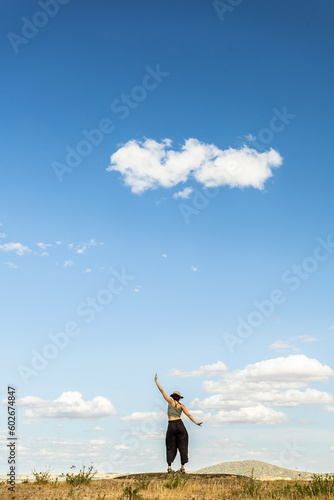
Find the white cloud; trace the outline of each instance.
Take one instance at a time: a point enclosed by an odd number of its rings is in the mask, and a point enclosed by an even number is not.
[[[76,246],[75,249],[76,253],[80,254],[84,254],[86,252],[87,248],[89,248],[93,246],[97,246],[96,240],[92,239],[87,243],[83,243]],[[72,243],[70,248],[73,248],[74,245]],[[100,245],[103,245],[103,243],[100,243]]]
[[[286,341],[278,340],[269,346],[270,348],[278,351],[282,351],[289,350],[297,351],[299,350],[288,341]]]
[[[51,247],[54,245],[50,244],[47,244],[40,242],[35,244],[42,250],[46,250],[47,247]]]
[[[135,293],[139,293],[141,290],[141,285],[137,285],[134,289],[134,291]]]
[[[84,271],[82,272],[84,273],[91,273],[91,269],[89,268],[88,268]]]
[[[12,242],[14,243],[8,243],[1,245],[0,246],[0,250],[5,252],[14,251],[16,254],[21,256],[25,254],[32,253],[32,251],[29,247],[25,246],[20,243],[16,242],[17,243]]]
[[[95,446],[102,446],[106,444],[108,442],[104,440],[94,439],[96,440],[90,440],[89,443],[90,445]]]
[[[334,375],[334,371],[329,366],[321,364],[318,360],[309,358],[307,356],[299,354],[300,355],[290,355],[286,357],[280,357],[263,361],[248,365],[242,370],[233,371],[226,375],[224,381],[212,382],[204,382],[204,389],[210,392],[214,392],[221,389],[225,390],[235,384],[247,384],[250,388],[261,382],[263,386],[271,387],[273,384],[282,387],[297,388],[303,386],[308,382],[312,382],[328,380],[329,377]]]
[[[330,325],[328,329],[330,330],[334,330],[334,325]]]
[[[62,242],[58,240],[59,241],[55,241],[55,242],[57,245],[61,245]]]
[[[332,394],[314,389],[308,388],[304,391],[293,389],[284,390],[274,389],[267,389],[263,390],[260,385],[258,390],[254,389],[250,392],[246,389],[242,391],[242,387],[238,392],[227,394],[218,394],[207,398],[201,401],[197,398],[190,403],[190,408],[199,408],[203,410],[210,410],[235,409],[243,407],[252,406],[259,403],[270,404],[281,407],[295,407],[305,405],[327,405],[333,402],[333,398]]]
[[[260,404],[250,407],[246,407],[235,410],[228,411],[222,410],[210,419],[210,425],[215,426],[219,426],[228,423],[248,423],[260,425],[267,425],[280,424],[288,419],[287,415],[284,413]]]
[[[8,236],[4,233],[0,233],[0,239],[6,238]]]
[[[149,412],[137,412],[130,414],[132,415],[126,416],[121,418],[122,421],[131,422],[144,422],[158,420],[162,420],[166,418],[166,413],[163,411],[153,411]]]
[[[224,185],[241,188],[250,186],[262,190],[266,180],[272,176],[272,167],[279,167],[282,163],[282,159],[278,152],[272,149],[266,152],[260,153],[246,146],[238,150],[231,148],[222,150],[212,144],[202,143],[196,139],[187,139],[179,152],[171,149],[171,139],[165,139],[159,143],[151,139],[146,139],[142,141],[131,140],[117,150],[111,157],[111,165],[106,171],[119,171],[124,179],[125,185],[130,187],[133,193],[139,194],[149,189],[155,189],[159,187],[170,188],[185,182],[192,177],[206,187],[220,186]]]
[[[5,262],[4,264],[11,269],[17,269],[18,267],[17,265],[12,262]]]
[[[245,137],[247,141],[252,141],[256,140],[256,136],[254,136],[254,135],[250,133],[245,136]]]
[[[333,401],[333,395],[328,392],[324,392],[308,387],[309,382],[327,381],[334,373],[329,366],[321,364],[318,360],[309,358],[304,355],[288,355],[290,356],[271,359],[248,365],[243,370],[235,370],[224,374],[220,381],[204,381],[202,386],[204,390],[215,394],[201,401],[197,398],[190,403],[190,408],[218,411],[220,415],[213,417],[212,426],[228,421],[238,422],[242,421],[256,423],[278,423],[285,420],[284,413],[275,411],[272,406],[285,407],[295,407],[305,405],[325,405],[325,410],[330,412]],[[259,410],[264,408],[270,409],[262,414]],[[255,407],[257,410],[248,410]],[[259,421],[255,421],[258,416]]]
[[[162,254],[161,257],[166,258],[167,258],[167,255],[166,254]]]
[[[99,427],[101,426],[97,426],[92,430],[98,432],[104,431],[104,428]]]
[[[70,260],[68,260],[64,262],[64,267],[68,267],[73,265],[74,263],[74,261]]]
[[[176,193],[174,193],[173,197],[174,199],[181,198],[185,199],[189,198],[190,195],[193,191],[194,190],[190,187],[188,187],[183,190]]]
[[[304,343],[309,343],[314,342],[318,340],[317,337],[306,334],[305,335],[301,335],[294,337],[293,338],[293,339],[297,339]]]
[[[88,419],[92,420],[104,417],[116,415],[117,413],[112,403],[107,398],[100,396],[95,397],[90,401],[84,401],[80,392],[69,391],[61,394],[58,399],[51,401],[29,396],[17,400],[17,405],[29,408],[24,413],[24,417],[29,419],[48,418]]]
[[[197,272],[198,268],[197,268],[193,266],[191,266],[191,268],[193,272]]]
[[[174,368],[169,371],[168,375],[171,376],[185,378],[197,376],[212,376],[216,374],[220,374],[227,371],[228,369],[224,363],[220,361],[213,364],[201,366],[197,369],[189,372]]]

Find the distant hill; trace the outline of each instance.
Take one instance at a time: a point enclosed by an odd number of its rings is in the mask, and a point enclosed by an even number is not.
[[[237,475],[248,476],[248,477],[252,475],[252,469],[254,469],[254,478],[259,479],[274,479],[278,478],[291,479],[311,479],[313,474],[314,473],[295,470],[291,470],[260,461],[252,460],[245,460],[243,461],[225,462],[197,470],[196,473],[202,474],[215,473],[233,474]]]

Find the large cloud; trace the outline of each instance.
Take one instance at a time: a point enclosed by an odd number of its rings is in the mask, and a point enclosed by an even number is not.
[[[68,391],[61,394],[58,399],[52,401],[46,400],[36,397],[25,397],[18,400],[17,404],[28,408],[24,413],[23,417],[30,418],[57,418],[80,419],[86,419],[91,420],[104,417],[116,415],[116,411],[113,405],[107,398],[100,396],[95,397],[90,401],[84,401],[81,393]]]
[[[139,194],[149,189],[155,189],[159,187],[170,188],[185,182],[192,177],[206,187],[227,186],[240,188],[251,187],[262,189],[266,180],[272,176],[272,167],[279,167],[282,163],[282,159],[278,152],[272,149],[268,151],[260,153],[246,146],[240,149],[231,148],[222,150],[212,144],[203,143],[195,139],[191,138],[186,140],[180,151],[171,149],[172,141],[164,138],[160,143],[150,139],[142,141],[131,140],[117,150],[111,157],[111,165],[106,170],[120,172],[124,179],[125,184],[131,188],[132,192]]]
[[[202,400],[196,398],[191,402],[190,407],[207,411],[219,411],[209,422],[213,425],[218,425],[228,422],[260,423],[265,424],[283,422],[288,416],[272,407],[297,407],[305,405],[324,405],[324,409],[329,411],[334,400],[333,394],[308,387],[311,382],[327,381],[334,373],[330,367],[304,355],[290,355],[290,356],[271,359],[248,365],[243,369],[225,373],[219,381],[212,380],[204,381],[202,386],[204,390],[215,394]]]

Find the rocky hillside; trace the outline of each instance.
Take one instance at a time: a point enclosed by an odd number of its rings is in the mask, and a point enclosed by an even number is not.
[[[310,479],[314,475],[310,472],[305,472],[296,470],[292,470],[273,465],[265,462],[253,460],[226,462],[203,468],[195,472],[201,474],[216,473],[233,474],[247,476],[252,476],[252,469],[254,469],[254,478],[259,479],[273,479],[277,478],[292,479]]]

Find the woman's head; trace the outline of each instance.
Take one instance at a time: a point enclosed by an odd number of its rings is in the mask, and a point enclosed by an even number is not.
[[[175,391],[169,396],[171,397],[175,400],[178,401],[183,398],[183,395],[182,397],[179,391]]]

